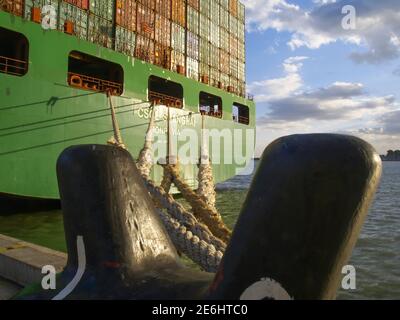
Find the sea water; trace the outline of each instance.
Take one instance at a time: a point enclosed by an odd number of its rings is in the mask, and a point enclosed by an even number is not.
[[[373,204],[349,264],[353,265],[356,270],[356,290],[339,290],[338,299],[400,299],[400,162],[384,162],[383,167],[383,176]],[[52,211],[2,216],[0,211],[0,233],[62,251],[66,251],[63,229],[62,214],[60,210]],[[244,201],[252,178],[251,174],[237,177],[217,186],[217,206],[229,226],[233,228],[240,212],[240,208]]]

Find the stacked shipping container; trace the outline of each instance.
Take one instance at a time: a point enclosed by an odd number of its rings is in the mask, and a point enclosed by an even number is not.
[[[63,1],[51,0],[24,0],[15,1],[3,0],[1,9],[40,23],[43,18],[42,7],[49,4],[56,10],[56,28],[64,32],[151,63],[184,75],[188,77],[245,97],[245,7],[237,0],[67,0]]]

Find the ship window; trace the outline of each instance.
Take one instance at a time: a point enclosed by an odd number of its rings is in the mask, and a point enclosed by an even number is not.
[[[124,80],[123,69],[120,65],[89,55],[77,51],[73,51],[69,54],[68,69],[68,83],[70,86],[82,89],[103,92],[109,92],[113,95],[121,95],[123,92],[123,82]]]
[[[205,92],[201,92],[199,100],[200,100],[200,114],[215,117],[222,118],[222,99],[219,97]]]
[[[234,102],[232,109],[233,121],[239,123],[247,125],[249,125],[250,121],[249,116],[249,108],[246,106],[241,104],[235,103]]]
[[[183,108],[183,87],[178,83],[173,82],[159,77],[154,76],[150,76],[149,81],[149,100],[156,105],[164,105],[170,107],[179,108]]]
[[[29,43],[26,37],[20,33],[19,33],[0,27],[0,72],[12,75],[18,76],[22,76],[26,74],[28,70]]]

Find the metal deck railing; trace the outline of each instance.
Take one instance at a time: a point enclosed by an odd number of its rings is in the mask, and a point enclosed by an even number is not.
[[[25,61],[3,56],[0,56],[0,72],[13,75],[21,76],[25,74],[27,70],[28,63]]]

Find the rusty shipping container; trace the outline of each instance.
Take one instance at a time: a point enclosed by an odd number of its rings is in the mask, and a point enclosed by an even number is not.
[[[138,34],[139,34],[151,39],[154,39],[155,35],[155,15],[154,11],[150,8],[138,3],[137,6],[137,17],[136,19],[137,25],[136,29]]]
[[[155,0],[155,12],[164,17],[168,19],[171,19],[171,4],[172,6],[171,0]]]
[[[152,10],[156,9],[155,8],[155,0],[137,0],[138,4],[140,4]]]
[[[172,21],[184,27],[186,26],[186,9],[185,0],[171,0],[172,2]]]
[[[229,10],[230,14],[234,16],[235,17],[239,16],[238,15],[238,0],[229,0]]]
[[[3,0],[1,1],[0,2],[0,9],[18,16],[23,16],[24,10],[24,0]]]
[[[170,47],[171,45],[171,21],[166,17],[156,14],[155,17],[155,41],[160,44],[164,46]]]
[[[222,49],[219,49],[219,69],[221,72],[222,73],[229,74],[230,72],[230,57],[229,53],[228,53]]]
[[[144,61],[154,64],[154,53],[155,51],[154,40],[151,39],[143,35],[139,34],[136,37],[135,53],[135,57]]]
[[[187,0],[187,2],[188,6],[189,6],[197,10],[198,12],[200,9],[199,4],[199,0]]]
[[[66,0],[62,1],[73,5],[80,8],[80,9],[87,10],[89,9],[89,0]]]
[[[134,0],[117,0],[116,5],[116,24],[122,27],[131,31],[136,31],[136,18],[137,2]]]
[[[154,64],[164,68],[166,69],[170,69],[171,67],[171,48],[168,46],[163,45],[159,43],[156,43],[155,45],[154,60]]]

